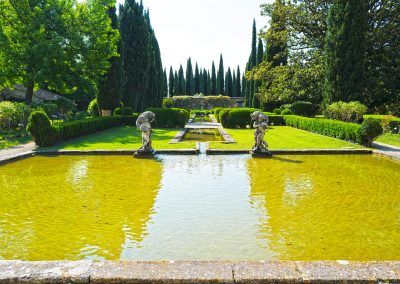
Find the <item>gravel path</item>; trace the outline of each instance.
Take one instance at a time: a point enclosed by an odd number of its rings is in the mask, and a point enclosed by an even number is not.
[[[19,155],[25,153],[35,150],[37,147],[37,145],[33,142],[29,142],[29,143],[16,146],[6,149],[0,150],[0,160],[6,160],[8,159]]]
[[[379,154],[398,160],[400,160],[400,147],[398,147],[390,145],[377,142],[372,143],[372,147],[376,149],[375,151]]]

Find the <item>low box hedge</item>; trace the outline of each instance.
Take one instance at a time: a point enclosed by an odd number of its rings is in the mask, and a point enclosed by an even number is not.
[[[181,128],[185,126],[185,125],[188,121],[190,117],[190,111],[186,110],[187,109],[173,108],[148,108],[147,111],[150,111],[156,114],[156,119],[155,123],[156,127],[169,128],[176,128],[174,127]]]
[[[293,127],[304,130],[332,137],[339,139],[361,144],[366,146],[370,146],[374,139],[382,133],[380,124],[378,121],[371,119],[366,120],[363,124],[349,123],[340,121],[321,118],[311,118],[289,115],[284,117],[287,125]]]

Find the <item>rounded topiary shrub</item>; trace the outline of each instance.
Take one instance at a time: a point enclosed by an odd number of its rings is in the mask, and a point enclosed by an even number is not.
[[[92,117],[98,117],[100,116],[98,104],[97,99],[93,99],[89,104],[88,109],[88,114],[89,112]]]
[[[332,119],[339,120],[346,122],[350,122],[359,123],[363,120],[363,116],[367,111],[367,107],[359,102],[356,101],[347,103],[348,102],[344,102],[340,101],[332,104],[327,107],[324,113],[325,117]]]
[[[282,111],[280,110],[282,109],[277,108],[273,110],[274,113],[278,115],[280,115]]]
[[[362,141],[365,146],[369,147],[376,138],[383,133],[383,128],[379,120],[368,118],[362,123],[360,131],[363,141]]]
[[[284,109],[281,111],[281,115],[289,115],[293,114],[290,109]]]
[[[38,110],[31,113],[28,121],[27,129],[32,136],[36,144],[41,147],[54,145],[56,143],[58,136],[58,129],[50,124],[50,120],[46,113],[42,110]]]
[[[315,115],[315,111],[316,109],[313,105],[312,103],[303,101],[299,101],[292,103],[289,109],[292,113],[293,114],[301,116],[309,117],[313,117]]]

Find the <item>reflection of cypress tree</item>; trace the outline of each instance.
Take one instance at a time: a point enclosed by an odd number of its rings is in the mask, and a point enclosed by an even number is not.
[[[125,74],[125,94],[124,101],[125,105],[134,107],[135,111],[143,111],[143,102],[145,98],[149,82],[148,71],[150,64],[150,44],[151,40],[148,27],[143,12],[143,6],[133,1],[126,0],[124,5],[120,7],[120,23],[122,47],[122,56]]]
[[[97,96],[97,99],[100,109],[114,110],[119,104],[121,98],[122,92],[121,88],[123,84],[123,75],[122,71],[123,69],[121,57],[114,57],[109,60],[111,66],[107,74],[103,78],[103,79],[99,85],[99,92]],[[108,14],[111,20],[111,24],[114,29],[118,29],[118,19],[116,13],[116,8],[117,7],[113,6],[108,8]],[[118,50],[121,54],[121,44],[119,41],[118,46]]]
[[[194,84],[194,93],[197,94],[201,93],[200,88],[200,82],[201,82],[199,70],[197,62],[195,66]]]
[[[190,96],[193,95],[193,69],[191,59],[190,57],[187,61],[186,74],[186,95]]]
[[[226,72],[225,89],[225,95],[232,97],[233,93],[233,84],[232,73],[230,68],[229,66],[227,73]]]
[[[224,69],[223,58],[221,53],[220,58],[219,67],[218,71],[217,84],[217,90],[218,94],[224,95],[224,90],[225,86],[224,79],[225,74]]]
[[[217,86],[216,71],[214,61],[212,62],[212,66],[211,83],[211,95],[217,95]]]
[[[174,96],[175,80],[174,74],[172,66],[170,67],[169,76],[169,95],[170,97]]]
[[[180,68],[178,74],[178,95],[185,95],[185,82],[184,73],[182,65],[180,65]]]
[[[252,106],[255,108],[260,108],[260,102],[257,96],[256,95],[258,91],[258,89],[261,85],[261,81],[254,81],[254,92],[255,92],[253,96]],[[261,39],[260,38],[258,42],[257,55],[257,59],[256,66],[260,64],[263,60],[264,53],[264,49],[263,44]]]

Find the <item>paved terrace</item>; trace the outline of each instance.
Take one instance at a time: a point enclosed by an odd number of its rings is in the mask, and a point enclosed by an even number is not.
[[[318,261],[310,262],[294,261],[258,262],[178,261],[152,262],[130,261],[78,261],[72,262],[64,261],[42,262],[0,261],[0,283],[161,283],[251,283],[255,284],[262,283],[400,283],[400,261],[388,262],[359,262],[337,261]]]

